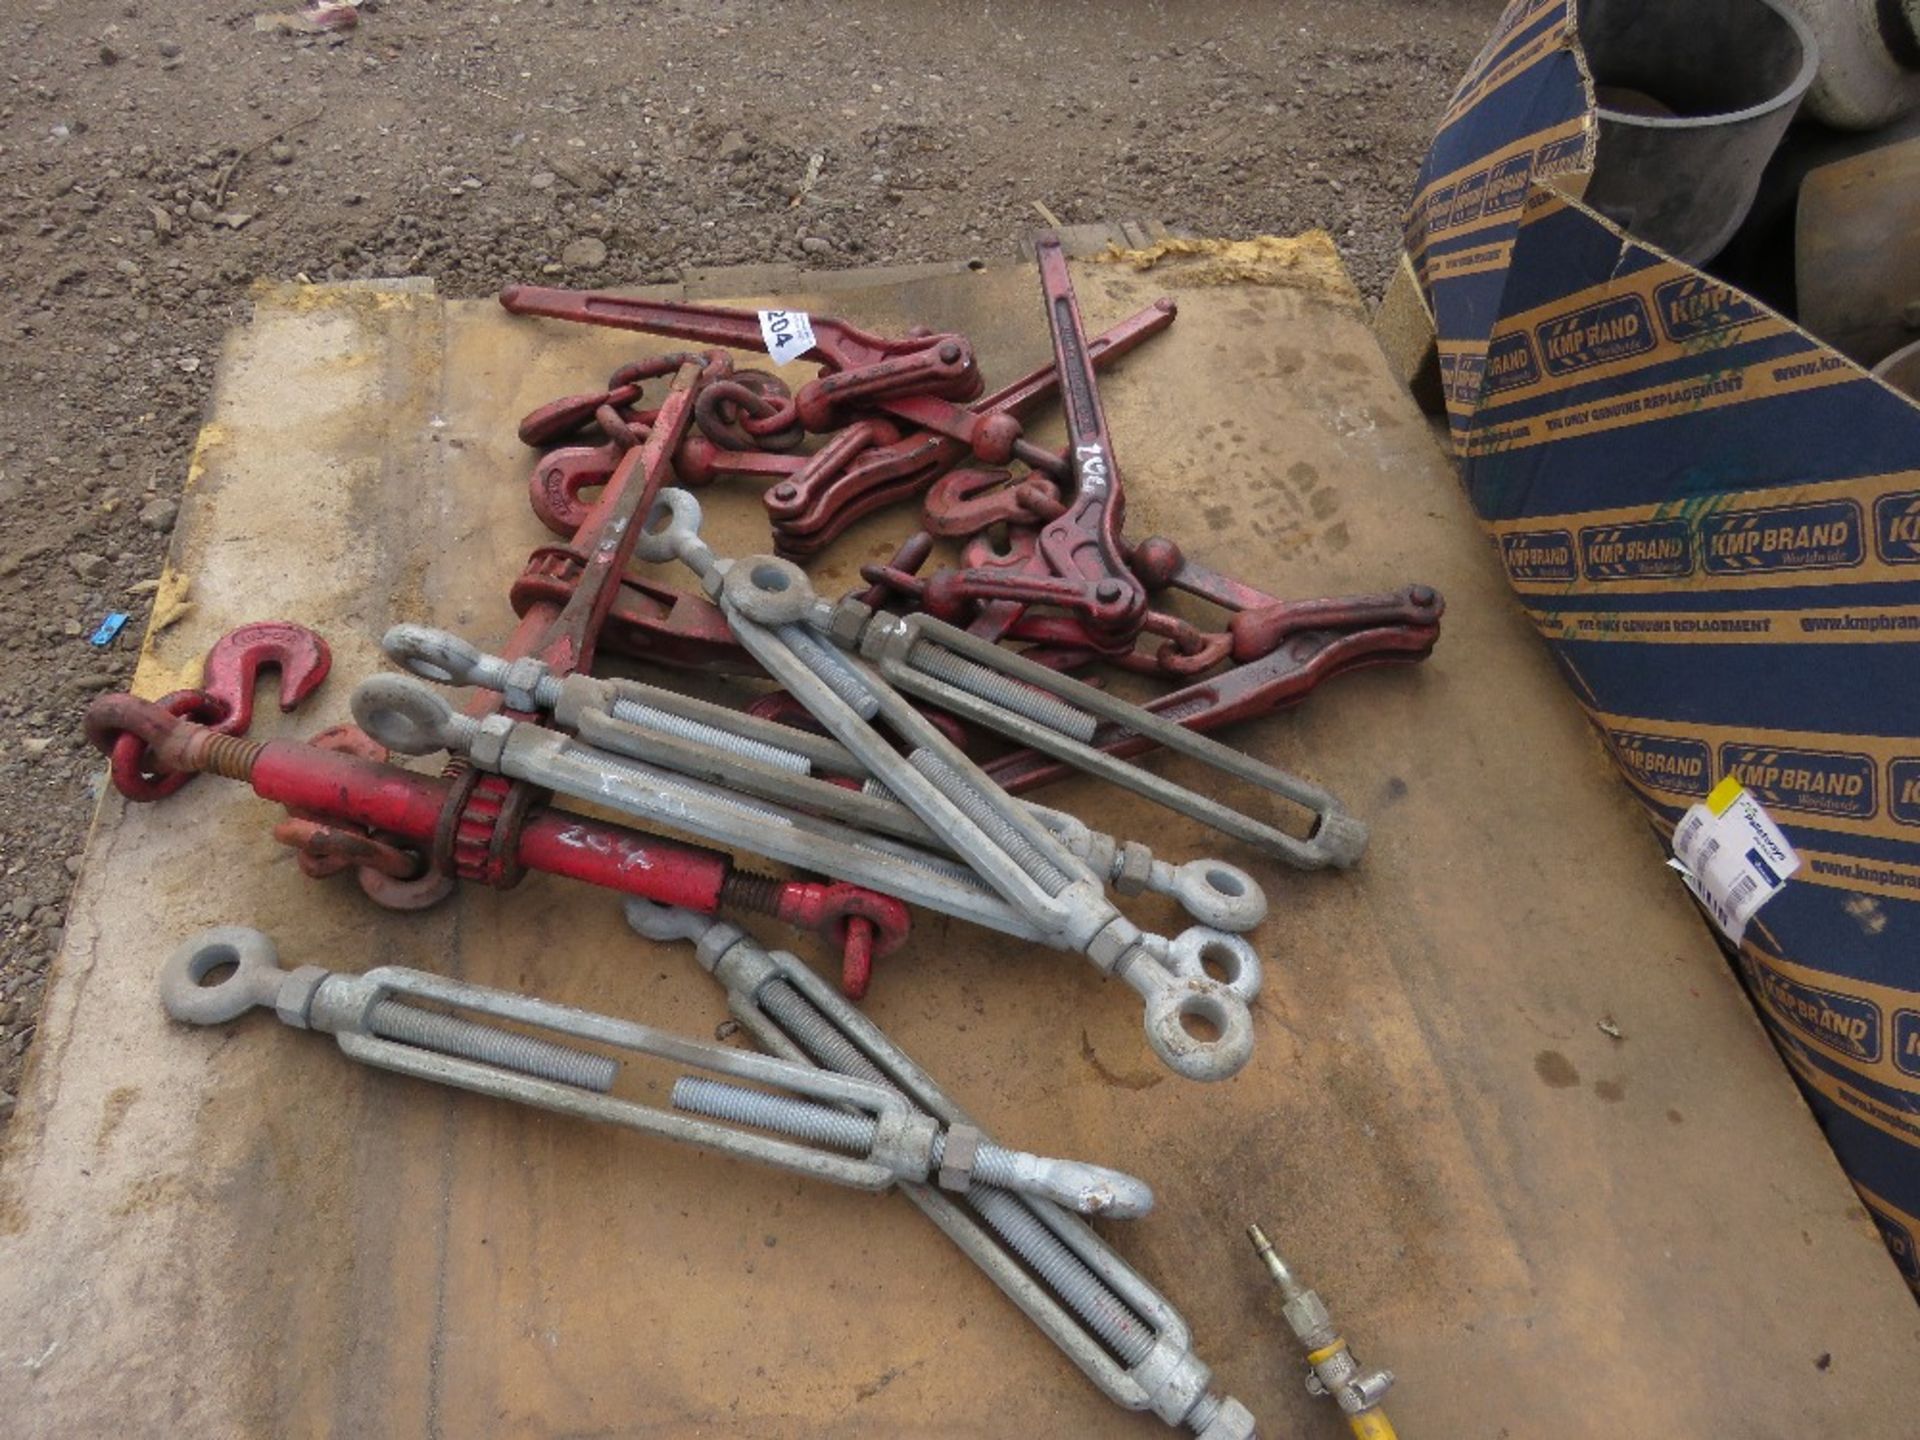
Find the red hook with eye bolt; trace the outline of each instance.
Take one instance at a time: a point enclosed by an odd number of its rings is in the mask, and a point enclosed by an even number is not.
[[[217,640],[205,656],[201,686],[168,694],[157,702],[175,716],[191,720],[221,734],[246,735],[253,716],[255,690],[261,671],[270,667],[279,673],[279,709],[290,713],[324,683],[331,667],[331,652],[324,639],[313,630],[291,622],[267,621],[244,624]],[[131,801],[149,803],[175,793],[192,778],[191,772],[152,772],[145,765],[147,749],[136,735],[122,734],[110,750],[112,780],[118,792]]]

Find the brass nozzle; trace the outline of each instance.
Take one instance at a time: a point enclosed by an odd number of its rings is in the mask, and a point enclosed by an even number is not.
[[[1378,1408],[1393,1379],[1392,1372],[1380,1368],[1363,1369],[1337,1328],[1318,1293],[1303,1286],[1257,1224],[1248,1225],[1247,1234],[1255,1250],[1284,1296],[1283,1316],[1305,1349],[1312,1393],[1328,1395],[1337,1401],[1357,1440],[1394,1440],[1395,1432]]]
[[[1302,1292],[1298,1281],[1283,1259],[1275,1250],[1268,1238],[1257,1224],[1250,1224],[1247,1228],[1247,1233],[1255,1251],[1286,1298],[1292,1299]]]

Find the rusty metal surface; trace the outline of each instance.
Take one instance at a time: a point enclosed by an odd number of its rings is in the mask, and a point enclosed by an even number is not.
[[[1920,335],[1920,139],[1907,139],[1813,170],[1802,183],[1798,205],[1795,256],[1800,324],[1862,365],[1873,366]]]
[[[1399,1381],[1392,1413],[1409,1436],[1907,1434],[1920,1319],[1740,994],[1512,602],[1420,417],[1390,379],[1356,309],[1278,288],[1196,287],[1082,264],[1074,275],[1090,326],[1107,325],[1172,289],[1183,311],[1151,368],[1120,369],[1102,391],[1129,466],[1131,528],[1168,534],[1278,594],[1369,594],[1418,574],[1448,595],[1447,635],[1429,663],[1357,674],[1243,733],[1258,754],[1345,793],[1373,825],[1373,849],[1351,875],[1298,877],[1236,855],[1282,901],[1255,939],[1276,958],[1259,1007],[1256,1061],[1225,1086],[1183,1086],[1141,1061],[1132,1017],[1095,975],[956,926],[925,925],[868,1002],[875,1017],[981,1118],[1041,1150],[1098,1154],[1152,1182],[1162,1209],[1114,1241],[1183,1310],[1201,1351],[1274,1436],[1333,1434],[1338,1420],[1304,1393],[1273,1289],[1246,1259],[1241,1227],[1259,1218]],[[273,815],[236,786],[202,783],[158,808],[104,802],[0,1174],[0,1407],[12,1434],[836,1437],[1169,1434],[1156,1420],[1119,1414],[901,1201],[845,1194],[354,1068],[271,1022],[243,1036],[169,1025],[154,990],[167,951],[203,925],[239,920],[279,935],[287,963],[410,964],[699,1035],[725,1017],[719,995],[681,951],[635,940],[613,901],[543,876],[413,916],[378,911],[354,886],[314,886],[262,839]],[[295,616],[328,634],[341,678],[369,673],[388,623],[421,618],[497,643],[513,623],[499,595],[542,530],[525,506],[526,457],[507,419],[634,356],[634,339],[511,319],[489,301],[444,304],[418,288],[270,292],[230,343],[165,593],[194,606],[150,642],[141,693],[181,689],[213,638],[259,613]],[[1017,373],[1046,342],[1026,266],[848,289],[818,303],[883,334],[918,323],[972,334],[987,374]],[[815,570],[829,591],[893,552],[898,528],[880,516],[853,527]],[[311,732],[341,721],[349,684],[328,685],[295,717],[257,716],[256,736]],[[1108,830],[1141,829],[1127,802],[1072,782],[1048,796]],[[761,547],[766,516],[746,492],[712,510],[716,545]],[[1168,855],[1205,848],[1197,826],[1156,821],[1153,843]],[[1206,382],[1223,365],[1246,380],[1229,392]]]

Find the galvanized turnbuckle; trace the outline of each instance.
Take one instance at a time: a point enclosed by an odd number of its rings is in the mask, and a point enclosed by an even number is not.
[[[959,1198],[924,1185],[902,1183],[900,1190],[1115,1404],[1129,1411],[1145,1411],[1204,1440],[1253,1440],[1255,1419],[1240,1401],[1215,1389],[1211,1368],[1195,1352],[1191,1331],[1176,1307],[1079,1216],[1041,1197],[1011,1193],[982,1182]],[[726,991],[730,1013],[772,1054],[885,1086],[951,1126],[973,1124],[966,1111],[887,1036],[790,953],[769,950],[733,925],[662,906],[636,902],[627,905],[628,923],[649,939],[690,941],[699,965]]]
[[[816,1068],[679,1037],[648,1026],[400,967],[384,966],[356,976],[309,966],[283,971],[271,940],[259,931],[229,925],[201,933],[176,950],[163,969],[160,995],[172,1018],[202,1025],[227,1024],[255,1006],[272,1009],[288,1026],[332,1033],[344,1053],[367,1064],[481,1094],[639,1131],[858,1189],[879,1192],[903,1181],[965,1192],[975,1182],[1045,1198],[1083,1213],[1132,1218],[1152,1209],[1152,1192],[1144,1182],[1116,1170],[998,1147],[971,1126],[944,1124],[884,1085],[824,1073]],[[672,1089],[677,1114],[612,1094],[622,1075],[622,1057],[649,1056],[746,1084],[683,1076]]]

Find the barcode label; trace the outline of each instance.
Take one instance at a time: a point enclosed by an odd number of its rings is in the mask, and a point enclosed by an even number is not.
[[[1725,935],[1737,944],[1755,913],[1781,890],[1800,866],[1800,858],[1758,801],[1734,780],[1719,784],[1703,804],[1692,806],[1675,828],[1673,867]]]

